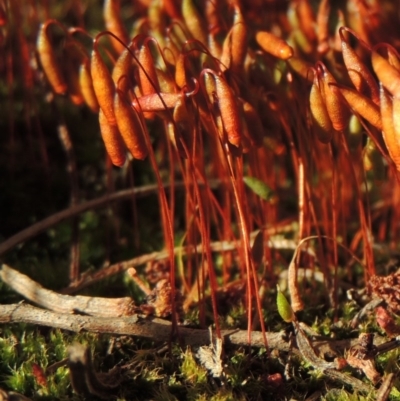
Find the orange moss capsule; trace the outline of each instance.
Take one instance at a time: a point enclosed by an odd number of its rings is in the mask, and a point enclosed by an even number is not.
[[[77,72],[74,67],[73,69],[72,67],[74,66],[71,66],[67,68],[67,75],[68,91],[69,97],[72,103],[78,106],[84,105],[85,101],[85,100],[81,91],[81,88],[79,80],[79,69]]]
[[[109,125],[116,125],[116,121],[114,112],[113,103],[115,88],[110,72],[102,59],[95,42],[91,57],[91,73],[94,91],[96,95],[99,105],[108,121]]]
[[[343,31],[348,30],[343,27],[339,29],[343,59],[349,76],[353,84],[358,91],[368,97],[370,97],[375,104],[379,105],[379,91],[377,83],[367,67],[361,60],[357,53],[353,50],[344,36]]]
[[[400,72],[394,67],[383,57],[375,51],[373,51],[371,59],[372,61],[372,66],[379,80],[382,84],[392,95],[396,97],[400,97]]]
[[[96,97],[93,86],[92,78],[90,72],[90,68],[88,58],[81,65],[79,71],[79,83],[81,92],[85,102],[90,109],[95,113],[99,112],[99,104]]]
[[[182,0],[182,15],[187,28],[194,39],[200,41],[203,45],[207,45],[207,31],[205,22],[202,16],[199,12],[193,0]]]
[[[300,24],[301,30],[305,35],[309,41],[309,42],[313,43],[316,41],[317,37],[315,30],[316,20],[312,7],[309,0],[298,0],[296,3],[296,11]]]
[[[157,79],[159,83],[160,92],[168,93],[172,93],[176,91],[177,87],[175,81],[173,77],[170,73],[164,71],[158,68],[156,68]]]
[[[219,59],[221,65],[220,69],[223,71],[230,68],[232,63],[232,59],[231,50],[233,46],[232,41],[231,29],[226,36],[224,40]]]
[[[117,125],[110,125],[102,110],[100,108],[99,114],[99,118],[100,130],[103,141],[107,152],[110,158],[112,163],[116,166],[121,166],[125,163],[126,157],[126,152],[124,143],[118,129]]]
[[[352,109],[354,111],[363,118],[378,129],[382,131],[382,122],[379,107],[373,102],[368,98],[362,95],[356,91],[352,89],[341,86],[335,85],[331,85],[331,87],[334,91],[337,90],[340,92]]]
[[[207,23],[209,33],[211,32],[215,34],[220,33],[223,26],[221,19],[223,15],[223,12],[221,8],[221,2],[217,2],[214,0],[205,0],[204,9],[205,18]]]
[[[167,62],[171,65],[175,65],[178,57],[181,52],[181,51],[176,42],[174,37],[174,33],[171,33],[172,29],[167,29],[168,35],[165,39],[166,41],[166,47],[164,51],[165,52]]]
[[[147,19],[149,27],[149,33],[150,31],[152,36],[156,39],[161,48],[165,48],[166,44],[166,40],[164,34],[167,28],[166,20],[163,8],[162,1],[152,1],[149,5],[147,12]]]
[[[291,38],[292,40],[295,44],[297,48],[301,50],[301,52],[307,55],[312,55],[314,51],[314,47],[312,43],[310,43],[308,38],[304,35],[304,32],[299,29],[294,29],[291,33]]]
[[[193,113],[189,112],[187,103],[185,97],[182,96],[178,101],[174,109],[173,114],[173,118],[174,124],[170,123],[169,130],[169,138],[176,148],[178,152],[181,157],[186,158],[187,156],[186,149],[190,154],[193,150],[193,143],[194,135],[193,131],[195,126],[193,119]]]
[[[173,115],[173,119],[176,125],[179,127],[192,125],[193,121],[193,117],[189,112],[187,104],[186,99],[184,96],[180,96],[177,100],[177,101],[174,108]]]
[[[400,99],[395,97],[393,97],[392,102],[392,109],[393,127],[396,140],[398,145],[399,151],[398,150],[399,160],[396,161],[400,161]],[[397,164],[395,165],[400,167],[400,163],[395,163]]]
[[[155,93],[159,91],[159,85],[155,66],[152,54],[148,45],[148,39],[142,45],[139,51],[138,59],[141,66],[139,69],[139,74],[140,88],[143,95],[147,95]]]
[[[313,82],[313,78],[311,73],[310,75],[311,64],[305,61],[301,58],[294,56],[293,56],[286,61],[292,70],[303,78],[307,80],[311,83]]]
[[[40,26],[37,41],[37,48],[40,62],[44,72],[51,86],[55,93],[63,95],[67,92],[67,83],[56,55],[56,53],[50,39],[47,31],[50,24],[60,24],[56,21],[52,20],[48,20]]]
[[[346,21],[345,16],[341,9],[337,11],[338,17],[336,22],[336,26],[334,32],[333,37],[330,43],[330,47],[333,51],[338,53],[341,52],[342,48],[342,44],[339,32],[340,28],[346,25]]]
[[[186,54],[180,53],[176,61],[175,70],[175,81],[178,87],[181,88],[185,87],[187,84],[187,77],[185,65],[186,58]]]
[[[133,101],[133,106],[143,111],[143,112],[150,111],[156,112],[157,111],[163,111],[167,109],[174,108],[179,100],[183,95],[180,93],[165,93],[159,92],[161,93],[156,93],[144,96],[139,97]]]
[[[120,4],[119,0],[104,0],[103,11],[103,15],[105,23],[106,29],[111,32],[121,40],[125,44],[129,43],[129,39],[125,28],[122,22],[120,12]],[[124,50],[125,46],[115,38],[111,37],[111,42],[113,47],[118,54]]]
[[[396,131],[394,125],[394,111],[392,103],[390,97],[386,92],[382,85],[380,85],[380,109],[383,129],[382,134],[383,138],[389,154],[391,158],[395,164],[398,171],[400,171],[400,140],[399,131]]]
[[[175,124],[171,121],[167,121],[166,124],[166,132],[169,139],[178,153],[184,159],[186,155],[184,149],[180,143],[180,135],[178,130],[177,129]]]
[[[376,174],[381,171],[383,166],[381,154],[379,153],[375,143],[371,138],[372,137],[367,137],[366,143],[363,149],[362,160],[365,171],[372,171]]]
[[[320,82],[324,83],[323,84],[323,94],[324,100],[329,117],[332,123],[333,127],[336,131],[343,131],[347,127],[349,118],[349,112],[347,107],[342,100],[340,95],[333,85],[335,85],[336,81],[333,76],[326,68],[323,63],[318,63],[317,69],[319,76]]]
[[[113,68],[112,73],[112,78],[116,86],[118,85],[123,92],[127,91],[130,83],[130,79],[132,72],[133,67],[133,63],[132,56],[128,48],[124,48],[124,49],[120,54]],[[126,79],[121,79],[123,77]]]
[[[328,143],[331,141],[333,134],[333,128],[331,120],[329,116],[328,112],[321,89],[317,74],[314,75],[314,81],[310,93],[310,107],[311,115],[313,123],[314,131],[318,139],[323,143]]]
[[[114,97],[114,107],[117,120],[117,125],[126,146],[134,158],[142,160],[147,156],[148,150],[145,141],[143,127],[138,113],[135,108],[130,105],[119,90],[117,90]]]
[[[216,35],[212,32],[208,34],[208,49],[211,55],[215,58],[219,60],[221,59],[222,53],[222,47]]]
[[[220,113],[223,125],[229,142],[234,146],[239,147],[241,142],[241,130],[242,130],[240,114],[235,95],[227,82],[223,77],[214,74],[215,79],[216,91],[218,99]]]
[[[240,73],[243,68],[244,62],[247,52],[247,28],[243,16],[239,7],[235,5],[235,12],[233,25],[224,40],[220,59],[222,66],[232,69],[235,73]]]
[[[247,43],[247,26],[245,22],[244,17],[239,7],[235,5],[234,18],[233,25],[231,29],[231,64],[232,70],[237,72],[242,71],[248,48]]]
[[[386,51],[387,49],[387,58],[390,64],[391,65],[398,71],[400,71],[400,62],[399,55],[396,50],[391,47],[392,46],[387,46]]]
[[[264,51],[276,57],[281,59],[286,60],[293,56],[293,49],[287,42],[273,34],[269,32],[263,31],[257,31],[255,38],[257,42]]]
[[[173,114],[173,119],[178,130],[179,131],[180,139],[184,141],[189,151],[192,149],[193,141],[194,138],[193,133],[194,128],[195,130],[195,125],[191,103],[187,101],[186,97],[182,96],[178,100],[174,109]]]
[[[205,95],[207,96],[208,102],[213,103],[215,102],[216,87],[216,83],[215,81],[210,74],[206,74],[204,75],[204,79]]]

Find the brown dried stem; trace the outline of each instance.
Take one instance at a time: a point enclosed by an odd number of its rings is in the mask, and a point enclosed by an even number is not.
[[[19,232],[0,244],[0,255],[6,253],[19,244],[50,228],[64,220],[75,216],[86,211],[101,207],[102,207],[108,203],[128,199],[134,196],[137,198],[143,197],[153,193],[156,193],[158,189],[158,185],[148,185],[140,187],[127,189],[119,191],[112,194],[107,194],[99,198],[65,209],[46,218]],[[174,189],[180,189],[185,188],[185,184],[182,182],[174,182]],[[208,183],[209,187],[215,187],[220,183],[217,179]],[[164,184],[165,189],[169,189],[169,184]]]
[[[158,342],[170,342],[171,328],[171,322],[155,317],[144,317],[138,314],[122,317],[105,317],[65,314],[45,310],[23,303],[18,304],[0,305],[0,323],[26,323],[62,329],[75,332],[88,331],[98,333],[106,333],[116,335],[126,335],[145,338]],[[208,329],[195,329],[181,326],[179,330],[179,340],[184,345],[196,347],[210,344],[210,335]],[[352,340],[341,340],[313,341],[313,347],[321,354],[328,353],[332,354],[350,347],[358,342],[357,338]],[[224,343],[240,346],[249,345],[248,341],[247,330],[230,329],[221,331]],[[285,331],[275,332],[266,332],[269,348],[287,352],[291,348]],[[251,334],[251,347],[265,347],[262,333],[254,330]]]
[[[157,251],[135,257],[129,260],[119,262],[103,268],[91,274],[82,275],[80,280],[72,285],[64,289],[62,293],[73,293],[99,281],[125,271],[132,267],[136,267],[150,262],[167,260],[169,256],[168,252],[164,250],[165,251]],[[280,238],[276,239],[270,235],[265,245],[272,249],[296,249],[296,243],[291,240]],[[214,242],[210,242],[210,252],[222,252],[237,251],[237,241],[216,241]],[[197,245],[198,246],[190,245],[183,247],[174,247],[174,255],[190,255],[194,253],[200,254],[204,251],[202,243]],[[276,233],[276,228],[271,230],[266,230],[268,234]],[[306,251],[309,252],[310,256],[315,257],[315,254],[309,249]],[[250,234],[252,235],[258,232],[257,231]]]
[[[27,304],[19,303],[20,304],[0,305],[0,323],[17,323],[21,322],[63,329],[75,332],[88,331],[99,333],[105,333],[117,335],[128,335],[138,337],[147,338],[159,342],[168,342],[171,338],[171,322],[162,319],[153,317],[145,318],[139,315],[135,315],[122,317],[108,317],[76,315],[58,313],[41,309]],[[209,345],[209,330],[204,330],[180,327],[179,332],[179,339],[182,344],[190,346],[194,346]],[[235,345],[248,345],[247,331],[241,330],[223,330],[222,334],[226,342]],[[289,345],[288,341],[284,339],[285,333],[283,331],[276,333],[267,333],[269,347],[285,351],[289,351]],[[255,347],[261,347],[265,346],[261,332],[253,332],[251,338],[251,344]]]
[[[106,298],[83,296],[72,296],[60,294],[44,288],[39,284],[31,279],[8,266],[3,263],[0,273],[0,278],[14,290],[29,300],[46,308],[59,313],[73,313],[80,312],[90,315],[106,317],[133,315],[135,309],[135,305],[132,299],[128,297],[120,298]]]
[[[0,323],[26,323],[45,326],[67,330],[75,332],[87,331],[117,335],[126,335],[145,338],[158,342],[169,342],[171,338],[171,322],[162,319],[151,317],[145,318],[139,315],[134,315],[126,317],[114,317],[110,318],[102,317],[64,314],[43,310],[23,303],[7,305],[0,305]],[[182,346],[189,346],[196,347],[209,345],[210,335],[208,330],[194,329],[180,326],[179,331],[179,341]],[[321,354],[342,351],[356,344],[359,340],[352,340],[313,341],[313,348]],[[353,387],[356,391],[367,392],[375,391],[373,387],[369,386],[357,379],[342,373],[334,369],[327,369],[323,372],[329,377]],[[221,334],[225,344],[240,346],[248,346],[248,330],[222,330]],[[269,349],[274,349],[287,352],[291,349],[284,330],[276,333],[266,332]],[[250,340],[253,347],[265,347],[265,338],[262,332],[252,331]]]
[[[45,289],[28,277],[3,264],[0,273],[0,278],[18,292],[32,301],[52,311],[43,310],[23,303],[0,306],[0,323],[14,323],[21,322],[46,326],[78,332],[84,330],[99,333],[106,333],[118,335],[129,335],[146,338],[159,342],[166,342],[171,340],[171,322],[155,317],[147,317],[134,313],[138,310],[130,298],[109,299],[96,297],[68,296]],[[353,378],[349,378],[333,369],[334,364],[326,362],[321,358],[316,357],[316,351],[320,355],[325,353],[336,354],[352,346],[351,340],[337,341],[316,341],[312,343],[302,335],[296,335],[297,343],[300,350],[300,355],[306,359],[317,360],[314,367],[321,370],[329,376],[335,376],[336,379],[354,387],[359,391],[368,392],[373,389]],[[227,343],[238,345],[251,345],[257,347],[265,346],[266,338],[269,348],[284,351],[289,351],[290,347],[288,338],[283,331],[278,333],[252,332],[241,330],[222,330],[221,337]],[[191,346],[201,346],[209,343],[209,334],[207,330],[192,329],[180,326],[177,339],[182,345]],[[81,312],[86,315],[73,315],[77,312]]]

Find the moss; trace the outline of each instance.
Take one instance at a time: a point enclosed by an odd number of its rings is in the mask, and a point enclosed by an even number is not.
[[[181,357],[182,359],[181,369],[181,373],[184,379],[189,383],[195,387],[198,386],[202,386],[206,384],[207,380],[207,373],[206,369],[200,366],[196,361],[191,350],[187,348],[187,350],[183,352]]]
[[[201,93],[206,67],[218,69],[222,66],[216,60],[197,58],[196,41],[185,38],[186,72],[191,76],[189,80],[200,92],[186,98],[192,105],[190,135],[197,139],[190,158],[181,158],[167,137],[166,126],[171,122],[156,118],[146,121],[157,168],[148,160],[131,160],[122,168],[110,167],[99,132],[98,116],[86,108],[73,105],[66,96],[52,95],[35,56],[36,29],[40,18],[54,17],[69,26],[85,26],[93,37],[104,28],[101,0],[87,0],[81,10],[75,1],[34,2],[20,15],[11,5],[26,5],[13,0],[5,10],[0,1],[1,36],[0,87],[0,179],[0,241],[72,204],[71,179],[66,153],[57,136],[57,127],[63,123],[68,127],[77,169],[78,203],[121,189],[155,183],[155,167],[164,183],[198,180],[203,184],[197,200],[192,186],[168,194],[175,245],[199,242],[203,227],[209,236],[202,241],[235,241],[237,252],[213,252],[219,321],[222,328],[247,328],[249,313],[256,323],[259,315],[253,297],[251,307],[246,296],[255,289],[246,287],[244,260],[247,251],[245,226],[252,230],[264,230],[266,245],[271,238],[281,245],[289,238],[297,244],[299,235],[321,233],[329,237],[337,226],[337,241],[353,250],[360,258],[368,256],[365,241],[360,241],[360,215],[368,221],[368,236],[374,239],[373,255],[379,271],[385,272],[398,242],[395,221],[397,213],[396,192],[391,187],[398,184],[392,168],[366,135],[370,130],[367,121],[355,121],[343,131],[343,138],[350,137],[351,155],[346,155],[336,134],[328,147],[315,138],[309,119],[309,84],[291,69],[290,63],[262,53],[252,38],[256,30],[271,28],[294,46],[296,55],[308,62],[321,62],[322,56],[316,49],[297,48],[295,34],[302,26],[294,2],[273,1],[259,9],[245,7],[249,52],[243,73],[237,74],[228,68],[218,79],[225,79],[239,99],[253,102],[264,130],[260,148],[249,147],[247,154],[225,142],[226,126],[218,135],[214,129],[221,129],[221,100],[213,93],[208,105]],[[325,400],[365,401],[368,397],[336,389],[312,366],[293,354],[225,345],[223,358],[224,376],[214,379],[195,357],[196,350],[182,349],[176,345],[161,346],[145,340],[84,333],[76,334],[22,324],[0,326],[0,385],[27,395],[36,400],[79,399],[72,391],[67,366],[56,366],[66,358],[68,346],[75,341],[89,345],[99,372],[105,372],[118,365],[123,371],[118,397],[122,400],[140,400],[143,394],[154,400],[213,400],[305,399],[313,392],[321,391]],[[77,216],[80,273],[87,274],[111,263],[127,260],[135,256],[164,249],[163,215],[158,190],[149,196],[106,205],[102,209],[90,210]],[[51,289],[60,290],[69,284],[71,243],[75,240],[71,218],[20,244],[1,259]],[[300,281],[301,295],[306,307],[296,317],[313,327],[319,334],[337,339],[357,337],[359,331],[381,333],[372,313],[355,330],[348,324],[360,307],[349,301],[340,285],[337,289],[337,308],[333,311],[330,299],[332,289],[312,279]],[[275,285],[292,259],[293,249],[267,245],[261,251],[254,272],[263,289],[260,293],[263,316],[269,331],[292,330],[292,326],[282,321],[277,311]],[[299,252],[298,266],[322,270],[323,262],[318,252],[324,255],[329,272],[340,282],[360,289],[369,273],[360,261],[355,263],[340,247],[336,258],[331,241],[309,240],[309,252]],[[145,297],[129,278],[119,274],[83,290],[84,294],[111,296],[131,296],[138,304]],[[204,298],[201,304],[193,302],[183,319],[192,326],[215,325],[210,299],[209,272],[204,268]],[[205,255],[199,252],[195,255],[177,255],[176,286],[184,289],[183,278],[190,285],[197,285],[196,270],[202,264],[207,267]],[[145,2],[123,1],[121,16],[126,27],[134,25],[142,32],[157,25],[148,17]],[[216,39],[222,45],[238,6],[226,1],[218,16],[220,27],[215,25]],[[349,85],[339,52],[335,50],[323,59],[341,84]],[[378,368],[382,373],[397,372],[399,350],[378,356]],[[334,5],[329,24],[331,34],[340,14],[350,25],[353,18],[345,0]],[[396,36],[390,28],[391,15],[398,16],[392,1],[383,1],[380,8],[385,34]],[[299,234],[299,187],[301,175],[299,159],[304,165],[304,232]],[[22,299],[0,282],[0,304],[17,303]],[[163,2],[153,1],[151,12],[161,14],[160,31],[167,32],[171,17],[155,9]],[[170,30],[171,47],[180,44],[175,29],[185,31],[184,20]],[[25,35],[31,58],[23,61],[19,33]],[[159,280],[140,266],[137,272],[143,280],[153,284]],[[25,63],[34,75],[33,87],[27,87],[23,75]],[[362,197],[355,196],[351,167],[355,169]],[[109,62],[116,56],[104,36],[99,46],[110,53]],[[379,18],[375,14],[372,23],[378,25],[370,39],[380,39]],[[82,42],[89,58],[93,40],[86,37]],[[219,188],[208,188],[207,179],[221,180]],[[169,262],[157,261],[164,269],[161,274],[169,274]],[[168,75],[174,76],[173,59],[167,61]],[[201,220],[199,200],[204,201],[205,222]],[[398,391],[394,388],[390,399],[400,400]],[[46,385],[39,378],[41,370],[46,374]],[[165,63],[159,59],[154,63],[161,70]],[[246,177],[256,180],[246,189]],[[316,12],[319,1],[310,1]],[[20,33],[16,23],[20,18],[22,29]],[[245,223],[238,217],[243,210]],[[331,198],[336,190],[336,204]]]
[[[370,397],[366,396],[360,395],[356,393],[350,393],[344,390],[343,390],[334,389],[329,391],[327,395],[322,398],[323,401],[372,401],[373,399],[371,395]]]

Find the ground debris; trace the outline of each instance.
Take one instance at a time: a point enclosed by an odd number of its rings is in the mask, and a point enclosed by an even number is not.
[[[216,378],[220,378],[223,374],[222,355],[222,347],[223,343],[222,339],[216,338],[215,341],[215,346],[213,342],[212,330],[210,328],[210,346],[201,346],[198,350],[196,355],[203,366],[210,372],[212,376]]]

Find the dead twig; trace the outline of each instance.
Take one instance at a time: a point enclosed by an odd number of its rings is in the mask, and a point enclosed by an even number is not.
[[[97,373],[93,365],[90,349],[78,343],[75,343],[68,348],[68,365],[70,372],[71,383],[74,390],[77,393],[84,396],[93,395],[103,399],[109,399],[115,396],[121,381],[120,372],[119,368],[114,369],[107,373]]]
[[[75,332],[88,331],[99,333],[119,335],[126,335],[147,338],[159,342],[170,342],[171,323],[163,319],[152,317],[144,317],[138,314],[122,317],[104,317],[64,314],[45,310],[23,303],[18,304],[0,305],[0,324],[11,323],[26,323],[62,329]],[[195,329],[179,326],[179,336],[183,344],[190,346],[200,346],[209,345],[210,335],[208,330]],[[313,347],[321,354],[341,352],[355,344],[359,340],[330,340],[313,342]],[[285,332],[281,331],[276,333],[267,332],[268,347],[281,351],[288,352],[291,347]],[[249,346],[247,330],[223,330],[222,332],[225,344]],[[261,332],[253,331],[251,335],[251,345],[257,348],[265,346]]]
[[[394,385],[395,377],[396,379],[395,374],[391,373],[387,375],[386,375],[376,395],[376,401],[385,401],[387,400]]]
[[[166,260],[169,256],[168,251],[157,251],[135,257],[129,260],[116,263],[89,274],[83,274],[79,280],[63,290],[62,293],[69,294],[78,291],[88,286],[104,279],[123,272],[131,268],[146,264],[150,262]],[[296,241],[279,238],[269,237],[265,245],[272,249],[296,249]],[[237,241],[216,241],[210,243],[210,250],[213,252],[218,252],[237,251]],[[174,254],[184,255],[196,253],[200,254],[204,251],[202,244],[196,246],[192,245],[174,248]]]
[[[117,335],[126,335],[150,339],[159,342],[168,342],[171,338],[171,323],[163,319],[152,317],[145,317],[137,315],[122,317],[105,317],[63,314],[45,310],[23,303],[7,305],[0,305],[0,324],[9,323],[25,323],[63,329],[75,332],[88,331],[99,333],[105,333]],[[179,339],[183,345],[198,347],[209,344],[209,330],[194,329],[185,327],[179,327]],[[248,345],[248,335],[247,330],[223,330],[224,343],[238,345]],[[283,331],[276,333],[267,333],[267,337],[270,348],[274,348],[283,351],[289,351],[289,344],[285,337],[285,333]],[[262,332],[251,332],[251,345],[255,347],[265,347]]]
[[[328,377],[333,380],[347,385],[351,387],[355,390],[364,393],[372,393],[376,390],[373,387],[364,383],[360,380],[356,378],[346,374],[334,369],[327,369],[322,373]]]
[[[328,362],[321,358],[317,355],[314,348],[304,332],[297,321],[293,322],[295,330],[296,338],[296,342],[301,354],[303,358],[315,368],[324,371],[327,369],[337,369],[337,362]]]
[[[171,323],[162,319],[137,314],[138,309],[130,298],[113,299],[79,296],[70,296],[61,294],[45,289],[39,284],[10,267],[3,264],[0,270],[0,278],[16,291],[35,303],[52,310],[48,311],[21,303],[17,304],[0,306],[0,323],[14,323],[21,322],[47,326],[78,332],[84,330],[99,333],[107,333],[117,335],[128,335],[147,338],[159,342],[169,342],[171,338]],[[327,362],[319,356],[328,353],[337,355],[340,347],[340,353],[358,344],[359,340],[355,342],[347,341],[317,341],[311,342],[301,328],[299,324],[295,324],[296,340],[301,355],[316,368],[321,370],[327,375],[355,388],[359,391],[369,392],[375,389],[336,371],[337,362]],[[236,330],[226,330],[221,333],[225,343],[237,345],[248,345],[250,341],[252,346],[261,347],[265,346],[265,338],[263,332],[252,332],[249,341],[248,331]],[[179,340],[182,345],[199,347],[208,344],[210,334],[205,330],[179,327]],[[290,347],[287,337],[283,331],[278,333],[265,333],[270,348],[282,351],[288,351]],[[78,311],[86,315],[71,315]],[[373,345],[374,351],[379,349]]]
[[[72,296],[60,294],[44,288],[39,284],[27,276],[4,264],[3,264],[0,270],[0,278],[14,290],[29,300],[45,308],[61,313],[82,313],[90,315],[107,317],[132,315],[135,311],[136,307],[132,299],[128,297],[118,298],[107,298],[83,296]]]
[[[92,316],[74,315],[57,313],[37,308],[26,304],[20,303],[8,305],[0,305],[0,323],[25,323],[45,326],[67,330],[75,332],[87,331],[107,334],[132,336],[149,339],[153,341],[162,343],[171,341],[171,323],[159,318],[136,315],[125,317],[115,317],[111,318]],[[179,331],[179,339],[182,346],[198,347],[208,345],[210,340],[210,334],[208,330],[194,329],[180,326]],[[323,373],[334,380],[339,381],[352,387],[357,391],[368,392],[374,391],[374,388],[363,383],[359,380],[333,369],[324,368]],[[355,344],[359,340],[355,340],[325,341],[315,341],[312,345],[314,350],[321,354],[328,352],[332,353],[335,348],[343,350]],[[240,346],[248,346],[248,330],[222,330],[221,334],[225,344]],[[267,332],[266,335],[269,348],[285,352],[289,351],[290,345],[284,330],[276,333]],[[263,333],[252,331],[251,336],[251,346],[259,348],[265,346]]]
[[[128,189],[105,195],[99,198],[87,202],[72,206],[48,217],[17,233],[0,244],[0,255],[1,255],[9,251],[17,245],[54,226],[64,220],[78,215],[86,211],[102,207],[108,203],[119,201],[131,198],[133,195],[137,198],[143,197],[158,191],[158,185],[147,185],[141,187]],[[174,182],[174,189],[178,189],[185,188],[185,184],[182,182]],[[212,188],[217,185],[219,181],[212,181],[207,184]],[[165,190],[170,188],[169,184],[164,184]]]

